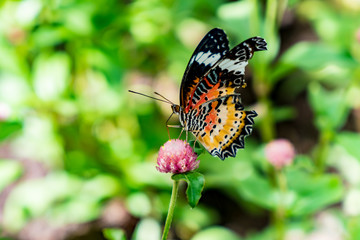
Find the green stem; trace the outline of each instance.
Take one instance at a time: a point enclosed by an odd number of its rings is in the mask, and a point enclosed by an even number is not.
[[[276,239],[279,240],[283,240],[285,237],[285,229],[286,213],[285,200],[287,188],[287,184],[286,177],[282,169],[278,169],[276,170],[277,180],[277,184],[280,191],[280,196],[279,203],[277,207],[275,218],[276,234]]]
[[[277,21],[278,15],[277,17],[278,5],[278,0],[269,0],[265,2],[267,3],[266,8],[265,16],[266,22],[266,27],[268,28],[264,29],[268,32],[268,36],[271,35],[275,34],[276,30]]]
[[[359,216],[353,216],[348,219],[347,227],[349,234],[347,238],[345,239],[349,240],[354,239],[358,239],[356,238],[358,234],[357,233],[359,225]]]
[[[260,126],[261,135],[262,139],[264,142],[268,142],[275,138],[275,125],[272,113],[272,109],[270,101],[267,97],[264,97],[259,100],[262,107],[263,107],[264,111],[263,119],[262,120]]]
[[[251,33],[253,35],[258,35],[260,34],[262,29],[261,28],[261,24],[260,7],[259,0],[252,0],[253,4],[253,11],[250,15]]]
[[[328,154],[329,149],[329,145],[333,134],[332,133],[331,131],[322,130],[321,133],[318,147],[315,153],[315,157],[316,173],[319,174],[323,172],[325,168],[326,159]]]
[[[177,198],[179,182],[178,180],[174,180],[173,185],[172,193],[167,216],[165,224],[163,233],[162,240],[166,240],[168,235],[168,234],[171,224],[173,216],[176,203],[176,198]]]
[[[277,19],[277,25],[280,25],[287,5],[288,5],[288,0],[279,0],[278,3]]]
[[[260,124],[260,130],[262,139],[264,142],[268,142],[272,140],[275,136],[275,122],[273,118],[271,102],[269,96],[272,88],[273,82],[269,80],[270,64],[273,59],[277,55],[278,49],[277,26],[278,0],[267,0],[266,3],[265,13],[262,31],[269,45],[269,49],[267,53],[263,55],[263,57],[254,62],[255,66],[257,70],[254,73],[253,79],[254,81],[254,89],[263,110],[262,120]],[[255,12],[257,14],[260,7],[259,1],[254,0]],[[260,20],[260,16],[255,17],[255,18]],[[257,22],[257,26],[261,24]]]

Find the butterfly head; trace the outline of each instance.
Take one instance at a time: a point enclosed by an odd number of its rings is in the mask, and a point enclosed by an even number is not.
[[[171,108],[173,112],[174,113],[178,115],[180,115],[181,111],[182,113],[182,109],[179,105],[175,104],[173,104],[172,103]]]
[[[179,116],[179,119],[181,126],[185,127],[185,130],[189,130],[187,128],[186,119],[186,115],[183,109],[180,105],[174,104],[172,104],[171,107],[173,114],[175,114]]]

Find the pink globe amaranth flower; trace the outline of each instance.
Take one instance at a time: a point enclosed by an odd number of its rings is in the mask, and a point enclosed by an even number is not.
[[[197,154],[196,154],[188,143],[184,141],[175,139],[177,140],[169,140],[160,148],[158,156],[157,161],[158,166],[156,167],[158,171],[166,173],[171,173],[175,174],[188,172],[194,170],[198,168],[200,162],[197,158]]]
[[[279,169],[286,165],[287,165],[291,164],[295,156],[295,150],[293,144],[289,141],[285,139],[277,139],[279,140],[274,140],[267,144],[265,148],[265,155],[268,161],[275,167]]]

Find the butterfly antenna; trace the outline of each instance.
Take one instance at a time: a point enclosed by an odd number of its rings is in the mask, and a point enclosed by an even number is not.
[[[155,92],[153,93],[165,99],[165,101],[166,99],[168,103],[169,101],[169,103],[174,105],[174,103],[162,95],[157,92]]]
[[[168,101],[166,101],[162,99],[157,98],[141,93],[130,90],[127,90],[131,93],[132,93],[140,95],[156,100],[167,103],[172,104],[173,104],[172,102],[163,97],[163,98],[167,100]]]

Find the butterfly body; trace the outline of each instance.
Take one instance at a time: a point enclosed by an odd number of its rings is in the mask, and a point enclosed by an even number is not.
[[[211,155],[216,156],[223,160],[227,157],[235,157],[237,149],[244,148],[244,138],[252,133],[253,118],[257,116],[256,111],[245,111],[240,99],[241,89],[246,88],[245,77],[245,68],[255,51],[259,51],[266,50],[266,42],[263,38],[255,37],[249,39],[229,50],[227,37],[223,30],[215,28],[208,33],[201,41],[191,57],[183,77],[180,89],[180,105],[172,105],[173,112],[179,116],[179,120],[184,130],[192,132],[196,138],[207,150]]]

